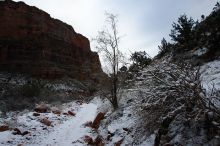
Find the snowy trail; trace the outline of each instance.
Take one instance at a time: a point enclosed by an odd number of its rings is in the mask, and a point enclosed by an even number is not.
[[[42,141],[36,144],[31,145],[34,146],[40,145],[55,146],[59,146],[78,145],[76,146],[82,145],[84,144],[78,143],[73,144],[73,142],[79,140],[81,137],[86,136],[90,129],[83,126],[84,123],[89,121],[93,121],[94,117],[95,118],[97,110],[97,105],[93,104],[94,103],[90,103],[88,104],[84,104],[82,105],[80,110],[77,112],[76,116],[60,125],[54,128],[54,131],[53,131],[47,135],[44,136]]]

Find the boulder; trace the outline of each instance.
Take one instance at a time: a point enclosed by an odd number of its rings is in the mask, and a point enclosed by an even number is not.
[[[70,115],[68,113],[64,112],[63,115]]]
[[[71,111],[68,111],[68,114],[72,116],[75,116],[77,114]]]
[[[43,120],[42,118],[40,122],[47,126],[51,126],[51,124],[52,122],[46,118],[43,118]]]
[[[40,104],[36,104],[34,111],[35,109],[35,111],[40,113],[44,113],[48,112],[49,108],[50,107],[46,104],[42,102]]]
[[[56,107],[52,107],[51,109],[52,113],[59,115],[61,114],[61,110]]]
[[[40,113],[33,113],[33,116],[38,117],[36,116],[40,116]]]
[[[27,131],[21,132],[21,130],[17,128],[15,128],[13,134],[16,135],[22,135],[23,136],[29,134],[31,132]]]
[[[0,132],[3,132],[9,130],[9,126],[7,125],[3,125],[1,126],[0,127]]]
[[[92,127],[96,129],[98,129],[100,124],[101,120],[105,118],[104,117],[105,114],[101,112],[99,113],[98,113],[94,121],[93,122]]]
[[[16,135],[22,135],[22,132],[17,128],[15,128],[13,134]]]
[[[29,134],[31,132],[27,131],[24,131],[22,134],[23,136]]]

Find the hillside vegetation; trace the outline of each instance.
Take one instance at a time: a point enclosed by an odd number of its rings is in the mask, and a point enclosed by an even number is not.
[[[141,52],[136,52],[131,55],[131,59],[134,63],[128,68],[123,66],[114,78],[117,84],[117,105],[113,107],[109,98],[116,88],[109,88],[107,81],[110,77],[96,85],[87,82],[83,83],[67,78],[55,81],[39,80],[32,78],[25,78],[22,76],[14,76],[10,74],[0,74],[1,88],[0,97],[2,104],[1,108],[2,118],[0,118],[0,145],[18,145],[22,144],[33,145],[68,145],[121,146],[203,146],[216,146],[220,145],[220,22],[220,6],[218,2],[209,16],[201,16],[201,21],[195,21],[191,18],[185,15],[180,16],[177,22],[173,23],[170,35],[172,41],[168,42],[163,38],[159,47],[160,50],[157,56],[150,58],[145,51]],[[19,106],[30,110],[21,112],[8,112],[8,111],[20,109]],[[48,102],[49,104],[42,103],[34,106],[34,104],[41,101]],[[54,105],[52,101],[60,101]],[[68,102],[73,101],[66,104],[61,104],[61,102]],[[22,129],[23,132],[18,133],[18,129]],[[118,61],[114,67],[118,67]],[[90,95],[90,97],[82,98]],[[35,108],[35,112],[31,111]],[[47,138],[48,140],[41,140]]]

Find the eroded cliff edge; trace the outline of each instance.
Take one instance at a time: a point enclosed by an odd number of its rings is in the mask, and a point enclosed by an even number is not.
[[[0,1],[0,65],[0,71],[17,72],[25,73],[44,78],[58,78],[67,75],[75,79],[84,80],[90,79],[95,80],[99,74],[103,74],[98,54],[90,50],[90,44],[88,39],[82,35],[75,32],[71,25],[66,24],[59,20],[50,17],[50,15],[43,11],[33,6],[29,6],[22,2],[14,2],[10,0]]]

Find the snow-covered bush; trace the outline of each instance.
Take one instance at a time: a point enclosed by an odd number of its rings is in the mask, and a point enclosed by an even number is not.
[[[175,63],[168,60],[170,59],[166,59],[158,63],[153,64],[145,70],[143,74],[147,79],[147,83],[148,92],[146,92],[143,98],[143,102],[142,107],[143,111],[140,114],[144,120],[143,124],[144,124],[148,131],[152,132],[157,130],[157,135],[155,141],[155,145],[159,145],[163,135],[165,135],[168,133],[170,124],[174,121],[178,114],[183,118],[181,122],[183,123],[185,119],[190,118],[190,121],[198,122],[200,120],[205,121],[207,113],[212,112],[214,115],[213,120],[220,118],[219,109],[214,102],[217,100],[211,100],[214,98],[219,98],[219,92],[211,92],[214,94],[206,94],[201,85],[200,76],[200,67],[193,67],[189,62]],[[174,132],[178,133],[178,129]],[[200,124],[202,123],[198,123],[197,126]]]

